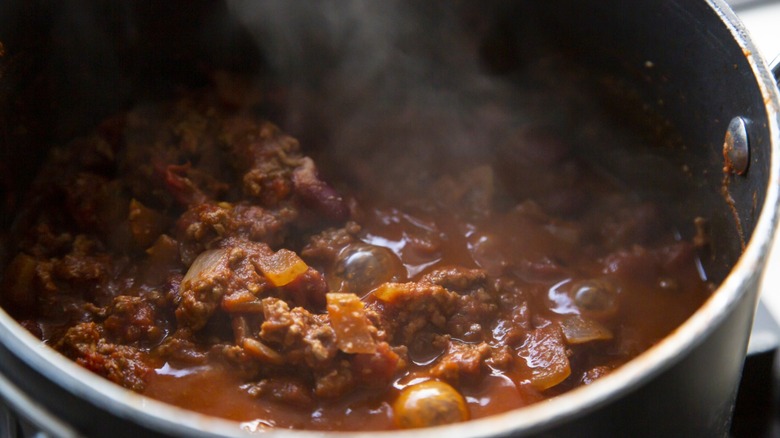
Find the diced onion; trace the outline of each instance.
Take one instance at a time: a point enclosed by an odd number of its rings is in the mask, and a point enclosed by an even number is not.
[[[198,256],[194,261],[185,275],[182,281],[183,285],[196,279],[197,278],[203,278],[216,271],[220,262],[223,258],[227,257],[228,251],[227,249],[214,249],[205,251]]]
[[[578,316],[572,316],[560,321],[561,328],[568,344],[580,344],[595,341],[612,339],[613,335],[611,331],[598,322],[592,319],[585,318]]]
[[[336,334],[337,344],[340,350],[346,353],[354,353],[373,354],[377,347],[370,330],[371,325],[366,316],[363,303],[356,295],[349,293],[327,293],[326,297],[328,314],[333,328]]]
[[[251,292],[245,289],[241,289],[230,294],[224,296],[221,303],[223,310],[230,313],[262,313],[262,305],[260,300]]]
[[[280,287],[290,283],[308,270],[308,266],[295,252],[285,249],[281,249],[270,256],[260,257],[257,263],[259,268],[267,279],[275,286]]]
[[[375,289],[373,290],[372,294],[378,299],[384,302],[390,302],[394,301],[405,292],[405,288],[402,284],[396,283],[392,283],[388,282],[380,285]]]
[[[284,358],[277,352],[263,343],[253,338],[244,338],[243,342],[243,346],[246,352],[258,359],[272,364],[279,365],[284,364]]]

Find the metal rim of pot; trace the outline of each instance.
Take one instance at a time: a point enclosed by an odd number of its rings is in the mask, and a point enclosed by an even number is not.
[[[560,419],[582,416],[649,380],[670,366],[679,355],[695,347],[739,301],[746,292],[740,285],[760,274],[778,227],[778,209],[780,202],[780,107],[776,78],[780,76],[780,57],[774,60],[771,70],[750,39],[743,25],[723,0],[707,0],[708,4],[726,26],[746,57],[765,103],[772,151],[768,186],[761,213],[750,242],[728,276],[703,306],[674,332],[649,350],[588,387],[578,388],[544,402],[478,420],[430,429],[382,432],[342,432],[338,434],[357,437],[392,434],[410,437],[454,433],[458,436],[480,437],[493,436],[515,432],[532,433],[542,431]],[[199,414],[160,402],[117,386],[77,365],[43,344],[0,308],[0,337],[6,347],[28,366],[54,379],[61,388],[110,412],[118,417],[131,419],[163,434],[194,436],[240,436],[252,434],[239,423]],[[33,425],[51,436],[74,437],[80,434],[64,422],[49,413],[47,409],[17,387],[9,376],[0,376],[0,395],[8,405]],[[275,436],[313,437],[324,435],[319,431],[272,430]]]

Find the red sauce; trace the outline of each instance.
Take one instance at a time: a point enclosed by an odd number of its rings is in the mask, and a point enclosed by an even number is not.
[[[453,406],[465,402],[465,411],[424,407],[410,414],[424,424],[435,424],[438,418],[475,419],[522,407],[595,380],[646,350],[679,326],[707,297],[712,289],[702,274],[694,245],[677,236],[674,222],[659,208],[611,184],[565,150],[545,155],[546,142],[566,142],[552,133],[522,138],[513,148],[543,151],[514,167],[501,161],[440,169],[430,189],[387,198],[371,184],[337,190],[322,178],[294,140],[255,115],[220,108],[201,95],[149,110],[137,110],[106,122],[99,132],[78,140],[51,158],[32,194],[16,255],[3,282],[3,305],[42,340],[85,367],[131,390],[194,411],[242,422],[247,429],[270,427],[342,430],[392,429],[399,426],[396,399],[430,381],[443,382],[449,389],[438,396]],[[565,182],[541,176],[574,169],[578,171]]]

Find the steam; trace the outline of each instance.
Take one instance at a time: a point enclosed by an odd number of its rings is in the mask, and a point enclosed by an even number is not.
[[[536,20],[535,3],[523,3],[521,10],[503,10],[514,2],[320,0],[315,2],[288,0],[228,0],[228,10],[251,34],[270,67],[287,92],[286,119],[275,121],[301,140],[308,153],[321,147],[322,156],[314,156],[321,168],[339,167],[330,174],[391,201],[417,195],[438,196],[432,189],[447,178],[455,178],[486,164],[492,172],[476,178],[521,200],[530,196],[556,211],[587,202],[579,182],[583,168],[572,161],[586,162],[634,188],[652,192],[669,185],[671,171],[648,173],[636,146],[645,141],[601,105],[604,86],[593,81],[596,76],[574,66],[572,59],[563,57],[551,42],[557,31],[543,28],[545,20]],[[497,75],[489,62],[510,64]],[[663,162],[652,155],[653,170]],[[468,183],[473,175],[461,179],[461,185]]]
[[[496,143],[496,133],[506,131],[506,125],[517,123],[519,96],[506,84],[486,74],[479,56],[479,34],[481,24],[470,22],[463,7],[457,3],[341,0],[324,0],[315,3],[279,0],[268,1],[234,0],[228,3],[230,9],[252,34],[276,74],[288,87],[288,117],[284,124],[287,130],[302,138],[309,138],[313,129],[326,133],[328,158],[350,168],[356,183],[363,186],[377,185],[373,189],[391,188],[393,193],[403,190],[425,189],[435,182],[439,170],[459,161],[473,166],[490,161],[492,145]]]

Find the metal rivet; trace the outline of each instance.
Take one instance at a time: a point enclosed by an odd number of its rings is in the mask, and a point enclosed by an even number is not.
[[[749,164],[749,147],[746,123],[741,117],[735,117],[730,121],[725,137],[723,147],[723,154],[725,162],[724,171],[730,172],[735,174],[742,175],[746,172]]]

